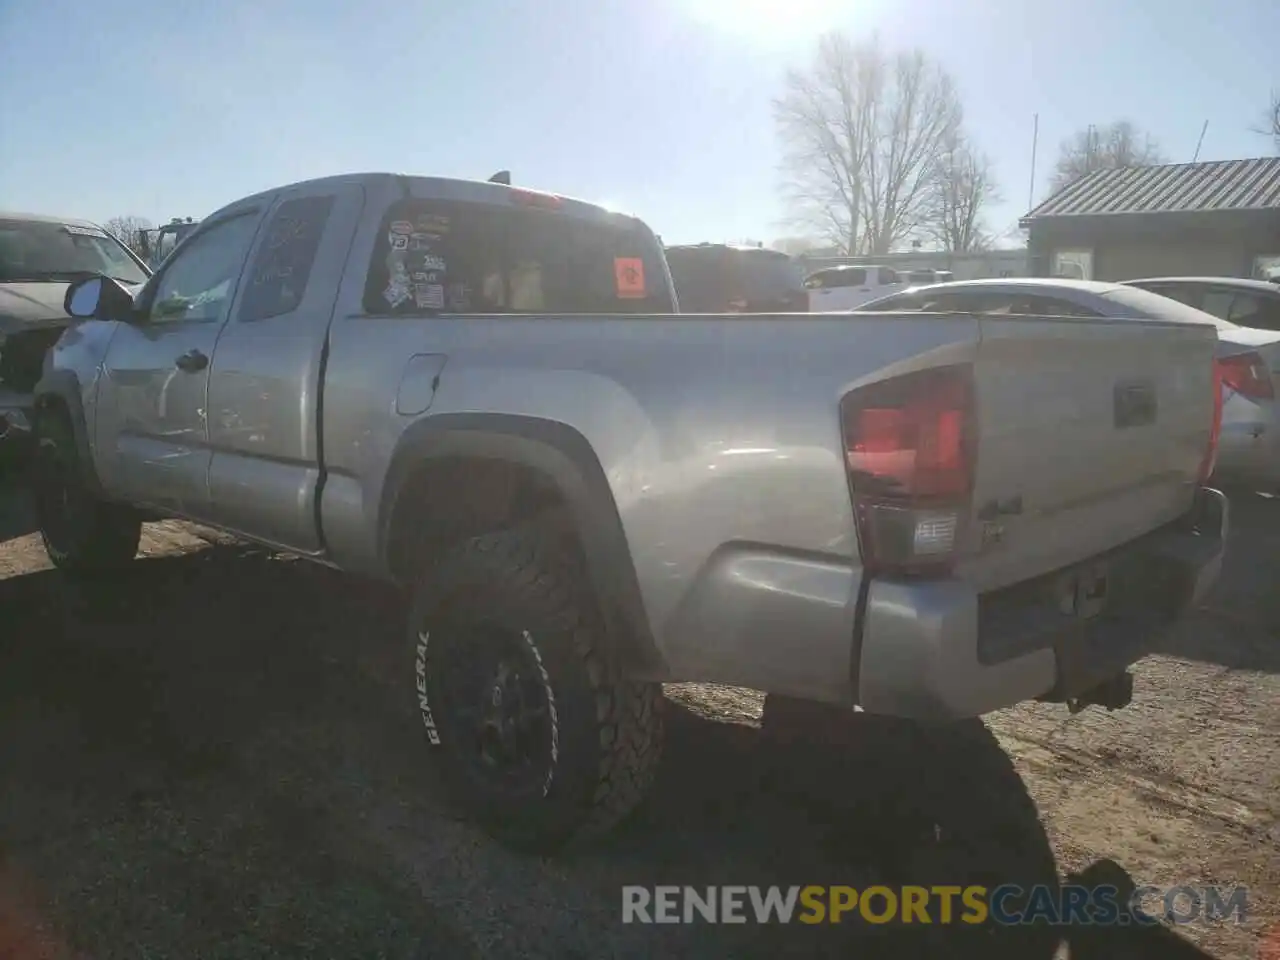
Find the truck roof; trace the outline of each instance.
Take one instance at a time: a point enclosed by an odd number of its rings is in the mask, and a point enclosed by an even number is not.
[[[0,210],[0,219],[50,223],[91,228],[100,230],[104,229],[100,224],[83,219],[50,215],[6,211]]]
[[[372,171],[340,174],[310,179],[273,187],[245,197],[240,198],[220,209],[236,206],[283,191],[329,184],[355,183],[364,186],[384,186],[391,182],[399,182],[409,186],[414,195],[461,202],[492,203],[503,201],[513,193],[535,193],[556,197],[576,215],[607,220],[622,218],[634,221],[640,219],[633,215],[613,211],[594,203],[550,191],[517,184],[508,185],[489,181]]]

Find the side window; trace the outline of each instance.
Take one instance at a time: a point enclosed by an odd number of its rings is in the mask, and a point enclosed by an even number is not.
[[[1234,295],[1230,290],[1212,289],[1205,290],[1200,309],[1220,319],[1229,320]]]
[[[1149,291],[1177,301],[1197,309],[1201,309],[1202,289],[1192,284],[1178,284],[1176,285],[1158,285],[1147,287]]]
[[[933,295],[922,294],[922,303],[920,309],[924,312],[959,312],[982,311],[986,306],[986,300],[973,295],[951,292],[946,292]]]
[[[291,312],[300,305],[334,200],[332,195],[292,198],[281,204],[266,226],[264,236],[246,273],[246,287],[237,320],[245,322],[261,320]]]
[[[190,239],[174,256],[158,279],[148,312],[150,323],[197,322],[220,322],[226,318],[238,277],[258,221],[257,210],[215,223]]]
[[[890,268],[881,267],[879,270],[879,283],[882,285],[892,285],[901,282],[898,272]]]
[[[1088,309],[1070,301],[1050,297],[1034,296],[1027,296],[1014,303],[1015,309],[1007,312],[1024,313],[1037,316],[1058,317],[1098,317],[1103,315]]]
[[[1233,298],[1230,315],[1227,319],[1231,322],[1247,327],[1259,327],[1264,313],[1265,303],[1261,297],[1246,293],[1237,293]]]
[[[1262,309],[1253,326],[1262,329],[1280,331],[1280,296],[1262,299]]]

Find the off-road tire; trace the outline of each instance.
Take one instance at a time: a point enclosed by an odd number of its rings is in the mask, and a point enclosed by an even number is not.
[[[457,804],[496,838],[518,849],[545,854],[599,836],[620,822],[643,800],[654,778],[663,740],[661,684],[627,678],[602,629],[599,615],[580,572],[554,551],[544,529],[535,524],[478,536],[453,549],[423,574],[413,592],[408,630],[415,690],[427,740]],[[477,777],[467,758],[467,729],[443,678],[451,672],[449,658],[468,656],[468,631],[506,630],[528,643],[552,707],[548,773],[539,789],[509,790]]]
[[[141,520],[138,514],[127,506],[110,503],[97,498],[85,483],[73,431],[64,413],[55,410],[42,413],[36,420],[34,457],[30,473],[35,513],[41,536],[49,558],[56,567],[70,574],[89,575],[107,573],[124,567],[136,556],[141,536]],[[63,499],[54,487],[55,482],[68,484],[68,497]]]

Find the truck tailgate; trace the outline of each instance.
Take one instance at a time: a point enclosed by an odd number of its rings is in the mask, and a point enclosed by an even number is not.
[[[1214,326],[1154,322],[984,315],[981,319],[982,337],[974,367],[977,414],[977,455],[968,557],[955,572],[982,590],[994,589],[1082,561],[1142,535],[1182,515],[1190,508],[1201,464],[1210,440],[1214,411],[1213,361],[1218,342]]]

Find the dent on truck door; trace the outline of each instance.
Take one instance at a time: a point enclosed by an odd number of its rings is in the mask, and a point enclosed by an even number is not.
[[[207,474],[209,455],[205,415],[209,367],[219,330],[228,315],[240,271],[260,217],[259,210],[247,210],[206,225],[148,286],[137,317],[117,330],[104,361],[99,396],[96,439],[106,465],[108,488],[133,502],[151,504],[182,516],[202,517],[208,502]]]
[[[221,526],[302,553],[316,553],[322,548],[314,507],[320,473],[318,422],[321,357],[351,243],[363,209],[364,191],[359,185],[329,183],[284,192],[272,207],[252,253],[232,319],[222,330],[213,360],[209,394],[211,520]]]

